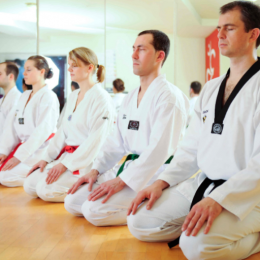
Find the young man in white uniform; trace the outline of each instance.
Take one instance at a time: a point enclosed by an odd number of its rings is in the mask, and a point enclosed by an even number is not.
[[[169,159],[174,154],[178,144],[184,133],[189,109],[188,99],[178,88],[167,81],[164,75],[160,74],[161,68],[169,52],[170,41],[167,35],[159,31],[152,30],[140,33],[134,44],[132,57],[134,74],[140,76],[140,86],[128,94],[123,103],[119,112],[115,133],[108,138],[101,150],[89,173],[80,179],[70,190],[65,200],[65,208],[74,215],[84,216],[88,221],[97,226],[120,225],[126,224],[126,216],[127,210],[132,200],[141,189],[154,182],[170,160]],[[129,154],[126,162],[119,171],[117,163],[124,155]],[[84,182],[90,183],[79,188]],[[95,188],[94,192],[91,187]]]
[[[128,214],[133,213],[128,218],[128,226],[132,234],[140,240],[149,241],[167,241],[176,240],[168,245],[173,246],[179,243],[177,238],[181,235],[180,246],[188,260],[211,259],[233,260],[246,258],[260,250],[260,83],[260,62],[257,58],[257,48],[260,43],[260,8],[252,3],[239,1],[230,3],[222,7],[218,25],[218,35],[221,54],[230,58],[230,69],[227,74],[208,82],[203,89],[195,108],[195,113],[183,142],[177,150],[175,157],[167,169],[162,173],[154,184],[140,192],[129,208]],[[195,179],[189,179],[198,169],[202,171]],[[146,198],[150,199],[137,210],[138,205]]]
[[[4,90],[5,94],[0,100],[0,139],[4,129],[5,123],[9,113],[13,107],[15,107],[21,95],[21,93],[17,88],[15,84],[17,78],[19,73],[18,67],[13,63],[11,62],[2,62],[4,63],[0,63],[0,87]]]
[[[33,85],[33,89],[25,91],[21,96],[15,108],[11,112],[10,117],[0,140],[0,165],[0,183],[5,186],[12,187],[23,186],[24,181],[26,176],[34,164],[39,161],[46,149],[50,138],[56,130],[56,126],[59,115],[59,102],[56,95],[45,83],[45,78],[52,78],[52,73],[44,57],[38,56],[32,56],[26,61],[24,74],[26,84]]]
[[[188,119],[187,126],[189,125],[192,117],[194,113],[194,111],[195,105],[198,99],[200,91],[201,91],[201,83],[197,81],[195,81],[191,83],[189,92],[190,96],[190,98],[191,98],[189,102],[190,104],[189,116]]]

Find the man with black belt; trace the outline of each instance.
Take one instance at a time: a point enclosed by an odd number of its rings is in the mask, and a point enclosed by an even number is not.
[[[257,48],[260,44],[260,7],[249,2],[235,1],[221,7],[218,28],[219,32],[218,37],[221,54],[230,58],[230,67],[227,74],[207,82],[195,107],[195,113],[183,142],[178,149],[171,163],[154,184],[140,192],[132,203],[128,211],[128,226],[133,235],[143,241],[171,241],[168,246],[172,247],[178,244],[180,235],[180,246],[188,260],[211,259],[243,259],[255,253],[260,251],[260,70],[260,62],[257,58]],[[200,169],[203,171],[194,178],[189,178]],[[146,197],[148,201],[137,208]]]

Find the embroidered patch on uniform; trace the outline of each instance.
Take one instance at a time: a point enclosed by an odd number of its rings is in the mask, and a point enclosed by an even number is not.
[[[20,124],[24,124],[24,118],[20,118],[18,119],[19,123]]]
[[[71,121],[72,116],[71,114],[68,118],[68,121]]]
[[[203,123],[205,123],[205,119],[206,121],[207,116],[204,116],[203,119]]]
[[[123,119],[126,119],[126,114],[123,114]]]
[[[211,133],[213,134],[217,134],[221,135],[223,130],[224,125],[222,124],[217,123],[213,123],[212,128],[212,129]]]
[[[206,111],[203,111],[203,114],[208,113],[208,110],[204,110]]]
[[[139,121],[129,121],[128,129],[133,130],[138,130],[139,128]]]
[[[103,117],[101,118],[105,120],[106,119],[110,119],[107,117]]]

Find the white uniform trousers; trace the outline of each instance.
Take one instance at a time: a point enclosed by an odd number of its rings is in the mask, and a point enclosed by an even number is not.
[[[49,169],[47,169],[42,172],[39,171],[41,170],[37,170],[27,177],[24,183],[24,188],[25,192],[33,197],[37,198],[38,197],[45,201],[54,202],[64,202],[64,198],[66,197],[68,191],[73,184],[78,180],[79,176],[80,175],[73,175],[72,171],[67,170],[61,175],[57,181],[51,184],[47,184],[46,181],[46,177],[47,179]]]
[[[207,235],[204,234],[205,224],[196,237],[188,237],[180,231],[186,216],[189,212],[191,202],[180,193],[176,186],[164,190],[162,195],[155,203],[151,210],[146,210],[147,201],[141,205],[135,215],[130,215],[127,219],[128,228],[133,235],[140,240],[149,242],[170,241],[176,239],[181,235],[180,246],[185,256],[190,260],[199,260],[203,259],[220,260],[237,260],[246,258],[255,253],[260,252],[260,204],[241,222],[236,216],[224,209],[222,213],[214,221],[210,231]]]
[[[23,163],[20,163],[12,169],[11,170],[3,171],[0,172],[0,183],[5,186],[10,187],[16,187],[23,186],[25,179],[31,168],[31,167]]]
[[[127,211],[133,199],[136,197],[137,193],[129,187],[125,186],[121,191],[111,196],[107,202],[103,204],[101,202],[105,197],[105,196],[93,202],[92,201],[88,201],[88,197],[91,192],[88,191],[88,184],[86,184],[79,188],[79,189],[76,193],[72,195],[68,195],[65,200],[65,207],[67,211],[74,215],[79,216],[83,215],[89,222],[96,226],[123,225],[127,224]],[[99,176],[97,182],[93,186],[92,192],[96,188],[101,184],[109,180],[116,178],[117,173],[121,165],[117,165],[110,170]],[[156,173],[154,177],[148,182],[147,186],[152,184],[156,180],[158,175],[163,171],[164,171],[167,165],[162,165]],[[132,161],[127,161],[125,164],[124,169],[126,169]]]
[[[172,188],[169,188],[163,191],[162,196],[156,201],[151,210],[147,210],[146,207],[148,201],[144,202],[138,209],[135,215],[128,216],[127,221],[128,227],[131,233],[138,239],[143,241],[152,242],[170,241],[173,240],[181,235],[181,228],[184,221],[186,217],[189,212],[190,202],[180,193],[176,190],[176,186]]]
[[[91,192],[88,191],[88,184],[87,184],[80,187],[76,193],[72,195],[68,195],[65,199],[65,207],[67,211],[74,215],[79,216],[83,216],[91,223],[96,226],[122,225],[126,225],[127,210],[132,200],[136,197],[137,193],[130,188],[126,186],[119,192],[113,195],[106,203],[102,204],[101,201],[105,198],[103,197],[93,202],[92,201],[88,201],[88,197]],[[117,165],[111,170],[101,175],[93,186],[92,191],[104,182],[115,178],[118,170],[120,166]]]

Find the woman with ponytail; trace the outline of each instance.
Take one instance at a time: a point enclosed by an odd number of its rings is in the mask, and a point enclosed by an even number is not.
[[[32,89],[24,92],[8,118],[8,122],[1,137],[0,144],[0,183],[5,186],[10,187],[22,186],[26,177],[32,166],[40,160],[45,152],[50,139],[56,130],[56,126],[59,115],[59,102],[55,93],[49,89],[45,82],[45,80],[52,77],[53,73],[44,57],[36,55],[29,58],[25,64],[24,78],[27,85],[32,85]]]
[[[93,51],[84,47],[73,49],[69,54],[69,71],[71,75],[71,80],[77,82],[80,88],[72,92],[69,97],[62,123],[55,136],[51,141],[45,155],[31,170],[28,175],[24,184],[24,188],[27,193],[34,197],[39,197],[45,201],[58,202],[63,202],[68,190],[79,178],[89,172],[96,157],[107,136],[108,136],[113,128],[115,117],[115,111],[111,97],[104,89],[100,83],[104,82],[105,74],[105,69],[103,65],[98,65],[98,61],[97,57]],[[96,73],[98,82],[94,82],[93,77]]]

